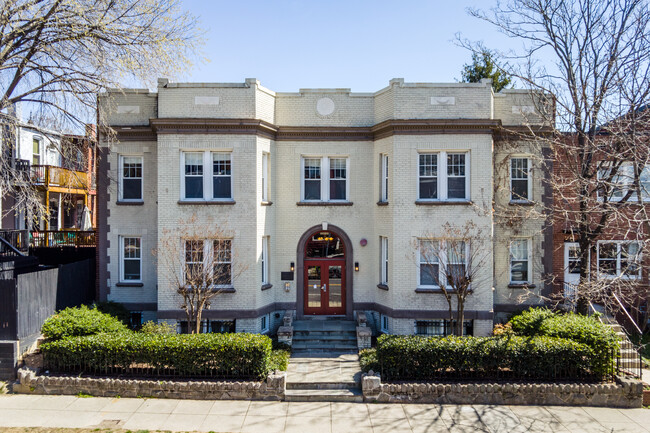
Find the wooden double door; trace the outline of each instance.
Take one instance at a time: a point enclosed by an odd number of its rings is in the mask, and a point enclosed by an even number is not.
[[[346,313],[345,308],[345,274],[345,260],[341,259],[324,259],[322,260],[305,260],[304,265],[305,272],[304,279],[304,297],[305,301],[304,310],[304,315],[343,315]]]

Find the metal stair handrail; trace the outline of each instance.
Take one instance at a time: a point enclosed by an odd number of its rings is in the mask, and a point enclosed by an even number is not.
[[[0,237],[0,244],[4,245],[5,248],[7,248],[14,253],[19,256],[26,256],[26,254],[25,254],[13,246],[12,244],[2,237]]]

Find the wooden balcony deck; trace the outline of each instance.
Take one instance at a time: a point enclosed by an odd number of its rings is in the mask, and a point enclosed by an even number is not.
[[[29,248],[56,247],[96,247],[96,231],[90,231],[67,230],[55,231],[38,231],[16,230],[0,230],[0,237],[17,250],[26,253]]]
[[[57,166],[43,165],[31,165],[31,180],[36,185],[55,192],[71,192],[80,194],[84,194],[88,189],[88,174],[83,171],[77,171]]]

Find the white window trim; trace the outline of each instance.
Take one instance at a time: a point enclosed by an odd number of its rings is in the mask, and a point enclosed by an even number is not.
[[[303,155],[301,157],[300,194],[300,202],[338,202],[345,203],[350,202],[350,160],[349,156],[345,155],[317,156]],[[305,190],[304,189],[305,179],[304,175],[305,163],[305,159],[320,159],[321,163],[321,179],[320,177],[321,196],[321,200],[306,200],[304,197]],[[330,179],[329,175],[330,163],[330,159],[345,159],[346,163],[346,199],[330,199],[330,190],[329,185]]]
[[[509,243],[508,253],[509,257],[509,265],[508,269],[509,275],[509,280],[510,284],[532,284],[532,238],[524,237],[518,238],[512,238]],[[512,280],[512,264],[513,260],[512,249],[512,243],[515,241],[520,241],[525,239],[527,242],[527,267],[528,281],[522,281]]]
[[[180,201],[185,202],[230,202],[234,201],[234,184],[233,175],[234,171],[233,150],[221,150],[217,151],[211,150],[185,149],[181,151],[180,164]],[[203,184],[203,198],[186,198],[185,183],[185,155],[188,153],[203,153],[203,174],[202,178]],[[213,198],[214,193],[213,188],[213,179],[214,175],[212,154],[229,154],[230,160],[231,173],[229,177],[231,178],[230,187],[231,189],[229,198]]]
[[[31,153],[32,157],[30,160],[30,164],[34,163],[33,162],[34,155],[37,155],[39,160],[39,164],[37,165],[45,165],[44,162],[44,153],[43,145],[44,141],[42,136],[38,136],[34,135],[36,136],[32,136],[32,149],[30,153]],[[38,154],[34,154],[33,151],[33,144],[34,140],[38,142]]]
[[[211,262],[213,266],[218,263],[230,263],[230,284],[213,285],[212,288],[219,289],[229,289],[234,287],[233,284],[232,267],[233,263],[232,258],[233,242],[233,238],[206,239],[195,239],[203,242],[203,263],[202,263],[204,271],[207,269],[207,265]],[[230,255],[231,257],[229,262],[217,262],[211,258],[214,253],[213,241],[221,241],[230,240]],[[186,242],[193,239],[181,238],[181,263],[183,267],[183,274],[182,276],[184,282],[185,280],[185,276],[184,271],[186,263]]]
[[[388,202],[388,195],[389,167],[388,162],[389,164],[389,158],[388,154],[380,154],[380,163],[381,169],[380,178],[381,182],[380,189],[380,202]]]
[[[389,261],[388,242],[388,238],[381,235],[380,240],[381,268],[380,283],[383,284],[388,285],[388,280],[387,275],[389,268]]]
[[[261,198],[262,202],[268,202],[269,200],[269,153],[263,151],[262,156],[262,186],[261,184],[262,192],[262,196]]]
[[[262,284],[269,284],[269,254],[268,256],[269,236],[262,236],[262,253],[261,257],[262,273]]]
[[[420,284],[420,265],[424,263],[421,262],[421,241],[428,241],[437,242],[439,246],[443,245],[442,248],[445,254],[440,254],[438,281],[440,282],[443,278],[443,274],[442,270],[449,264],[448,261],[446,249],[446,241],[442,241],[434,238],[418,238],[418,249],[416,254],[418,255],[417,272],[417,289],[424,289],[441,290],[441,286],[437,285],[424,285]],[[465,242],[465,266],[468,266],[467,261],[470,256],[470,243],[468,240],[458,239],[457,242]],[[452,286],[447,286],[448,291]],[[471,287],[467,289],[471,291]]]
[[[466,150],[440,151],[430,150],[418,150],[416,160],[417,173],[416,178],[416,193],[417,197],[416,201],[423,202],[467,202],[471,201],[470,179],[471,169],[470,152]],[[465,187],[466,197],[461,199],[453,198],[448,198],[448,182],[447,159],[448,154],[465,154]],[[419,157],[424,154],[434,154],[438,155],[437,160],[437,199],[427,198],[420,198],[420,186]]]
[[[633,168],[633,162],[623,162],[618,170],[618,174],[625,176],[621,182],[621,190],[622,192],[621,197],[609,197],[607,201],[612,202],[622,201],[622,199],[630,188],[634,181]],[[642,197],[641,201],[636,195],[636,191],[633,191],[633,195],[628,198],[626,202],[650,202],[650,191],[647,192],[647,197]],[[597,189],[597,198],[599,201],[603,201],[604,197],[600,195],[600,189]],[[643,169],[650,169],[650,164],[646,164]],[[597,176],[597,180],[601,180],[600,171]]]
[[[263,334],[268,333],[270,329],[270,314],[266,314],[260,318],[260,322],[261,328],[260,333]],[[266,320],[261,320],[264,319]],[[263,325],[265,324],[266,326]]]
[[[142,255],[143,247],[143,241],[142,236],[130,235],[119,235],[119,282],[126,284],[134,283],[132,284],[142,283],[143,253]],[[125,262],[124,251],[124,242],[125,238],[136,238],[140,239],[140,247],[139,270],[140,278],[137,280],[126,280],[124,277],[125,274],[124,269]]]
[[[602,240],[597,242],[597,274],[600,279],[611,280],[615,279],[634,280],[638,280],[642,279],[643,259],[642,254],[643,242],[636,240]],[[637,275],[626,275],[622,274],[621,263],[622,254],[621,253],[621,245],[631,243],[639,243],[639,253],[638,257],[639,261],[639,270]],[[602,274],[600,271],[600,248],[601,244],[617,244],[616,265],[616,275]]]
[[[143,155],[137,155],[121,154],[119,157],[118,171],[119,170],[118,176],[119,180],[118,187],[118,197],[119,201],[126,202],[133,202],[138,203],[143,202],[144,197],[143,193],[144,179],[144,170]],[[133,158],[139,158],[141,167],[141,178],[140,199],[123,199],[124,163],[124,157]]]
[[[532,202],[532,161],[530,157],[525,155],[512,155],[510,158],[509,170],[510,188],[510,202],[515,203],[528,203]],[[515,159],[523,159],[527,160],[527,167],[528,173],[527,180],[527,199],[518,199],[513,197],[513,193],[512,162]],[[517,180],[523,180],[522,178]]]
[[[380,331],[384,333],[389,333],[389,329],[388,316],[382,315],[380,315]]]

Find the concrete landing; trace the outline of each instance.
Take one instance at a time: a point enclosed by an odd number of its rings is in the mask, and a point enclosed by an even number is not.
[[[303,353],[292,355],[287,371],[287,382],[286,401],[359,402],[363,401],[359,384],[361,376],[358,354],[340,353],[320,353],[314,354]]]

